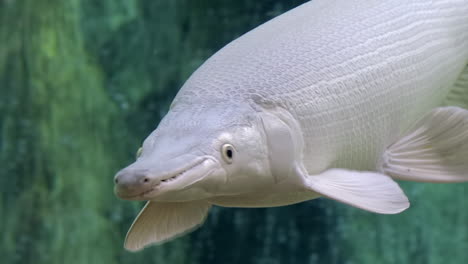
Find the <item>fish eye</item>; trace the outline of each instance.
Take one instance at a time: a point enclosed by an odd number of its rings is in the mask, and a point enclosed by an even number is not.
[[[229,164],[232,163],[234,155],[234,147],[230,144],[224,144],[221,149],[222,156],[225,162]]]
[[[137,151],[136,154],[136,159],[138,159],[141,155],[143,150],[141,146]]]

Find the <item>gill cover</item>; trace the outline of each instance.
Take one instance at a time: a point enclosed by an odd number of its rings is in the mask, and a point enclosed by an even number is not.
[[[270,168],[271,173],[274,178],[275,182],[280,182],[286,179],[294,173],[295,162],[299,157],[302,137],[300,134],[299,126],[289,112],[281,108],[277,108],[273,109],[267,109],[260,115],[265,134]]]

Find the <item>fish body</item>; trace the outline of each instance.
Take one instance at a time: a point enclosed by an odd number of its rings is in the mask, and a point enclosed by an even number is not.
[[[119,172],[116,177],[116,192],[121,198],[151,200],[130,229],[125,246],[133,251],[151,243],[164,241],[201,224],[211,204],[224,206],[257,207],[286,205],[323,196],[377,213],[397,213],[409,207],[408,199],[393,179],[439,182],[460,182],[468,179],[468,111],[457,107],[439,107],[453,91],[468,91],[468,84],[459,76],[468,76],[468,0],[390,0],[386,1],[348,0],[314,0],[298,7],[264,24],[233,41],[211,57],[188,79],[175,98],[168,113],[153,133],[145,140],[141,157],[136,162]],[[169,220],[175,226],[162,231],[155,222],[166,227]]]
[[[183,108],[205,107],[218,100],[228,107],[248,107],[245,103],[274,105],[288,110],[300,125],[305,144],[303,159],[309,173],[318,173],[331,166],[363,170],[376,170],[378,160],[386,147],[395,141],[407,129],[430,110],[441,104],[468,61],[468,0],[430,1],[425,0],[413,1],[343,1],[314,0],[270,21],[229,44],[213,56],[190,77],[174,100],[174,105]]]

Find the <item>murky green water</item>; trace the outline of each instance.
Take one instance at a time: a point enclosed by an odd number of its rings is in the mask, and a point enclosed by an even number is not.
[[[148,248],[138,253],[125,252],[122,246],[126,231],[143,204],[119,200],[113,194],[113,175],[117,170],[130,162],[145,136],[154,129],[167,110],[172,99],[187,77],[210,55],[234,38],[263,22],[303,2],[298,0],[233,1],[223,0],[66,0],[0,0],[0,263],[35,263],[39,264],[110,263],[239,263],[243,264],[298,263],[374,264],[379,263],[443,264],[468,262],[468,184],[439,185],[403,183],[413,207],[401,214],[390,216],[376,215],[321,199],[287,207],[263,209],[235,209],[215,208],[204,225],[198,231],[163,245]]]

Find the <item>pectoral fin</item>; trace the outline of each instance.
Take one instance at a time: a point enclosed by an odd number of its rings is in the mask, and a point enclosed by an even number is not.
[[[149,201],[141,211],[128,231],[124,245],[127,250],[134,251],[140,250],[149,244],[162,242],[180,236],[193,230],[202,224],[205,219],[211,205],[205,201],[181,202],[155,202]]]
[[[396,182],[386,175],[374,172],[364,172],[341,169],[330,169],[318,175],[313,175],[305,177],[306,184],[308,188],[327,197],[358,208],[377,213],[386,214],[395,214],[401,212],[409,207],[409,201],[404,193]]]
[[[464,109],[456,107],[442,107],[434,110],[418,122],[398,141],[394,144],[390,146],[384,154],[382,169],[385,173],[397,179],[426,182],[457,182],[468,181],[468,111]]]

